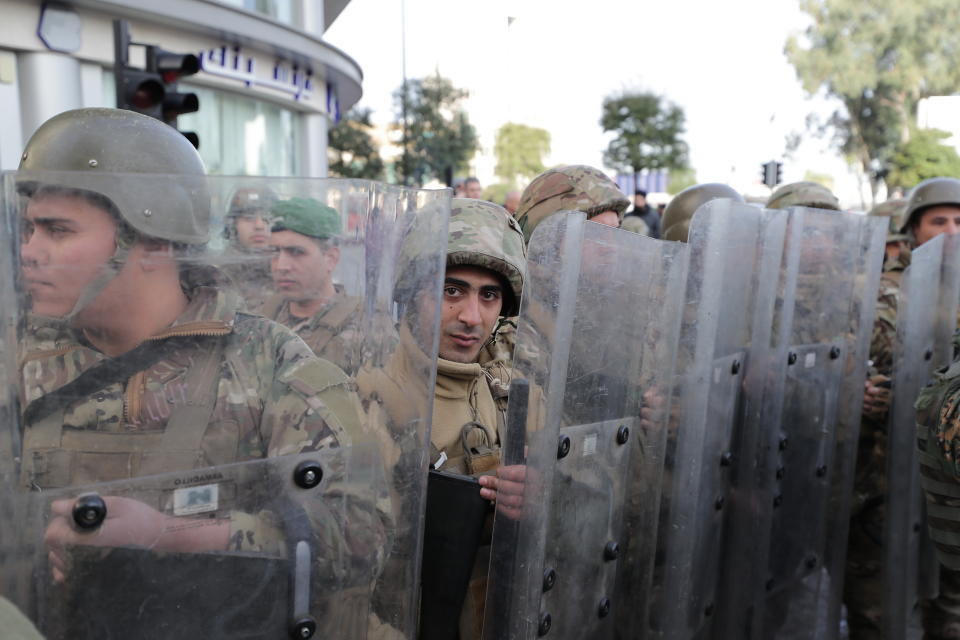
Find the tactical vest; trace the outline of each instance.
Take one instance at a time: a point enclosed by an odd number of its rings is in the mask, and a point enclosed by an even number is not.
[[[326,309],[319,318],[303,319],[306,324],[306,335],[302,334],[297,324],[287,327],[294,330],[308,345],[317,356],[330,360],[342,368],[347,369],[347,363],[343,361],[347,354],[328,354],[324,352],[332,340],[341,333],[346,325],[358,312],[360,302],[359,298],[346,296],[338,292],[337,296],[332,300],[332,306]],[[278,317],[285,308],[289,313],[288,300],[279,295],[274,295],[264,305],[261,312],[265,317],[278,321]]]

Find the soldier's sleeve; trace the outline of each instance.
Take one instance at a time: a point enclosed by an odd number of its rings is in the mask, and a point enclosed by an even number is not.
[[[891,376],[892,371],[896,341],[896,322],[898,306],[898,296],[899,288],[896,282],[885,275],[881,280],[877,304],[874,326],[872,331],[870,349],[870,357],[876,370],[883,375]]]
[[[357,455],[361,445],[369,443],[370,439],[362,429],[359,404],[353,381],[337,366],[314,356],[304,342],[292,334],[277,332],[273,379],[268,383],[261,421],[261,433],[268,445],[268,457],[291,455],[328,449],[340,449],[344,455],[327,458],[328,463],[341,466],[324,473],[328,479],[337,479],[326,486],[322,500],[310,501],[305,512],[312,530],[315,554],[320,562],[347,558],[350,570],[362,576],[375,572],[382,563],[391,529],[388,497],[378,463],[375,459],[363,464],[376,450],[367,446],[365,455]],[[256,514],[236,514],[231,539],[240,549],[265,551],[283,549],[286,536],[274,514],[261,512]]]
[[[960,362],[956,362],[949,367],[937,373],[931,383],[921,393],[915,405],[917,413],[917,437],[922,485],[926,495],[928,522],[931,536],[941,562],[946,566],[955,570],[960,569],[960,462],[957,457],[960,452]]]

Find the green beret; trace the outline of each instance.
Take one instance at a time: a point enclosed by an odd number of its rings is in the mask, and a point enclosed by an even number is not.
[[[323,239],[339,235],[342,229],[340,217],[336,210],[312,198],[301,198],[296,197],[277,202],[271,209],[271,214],[273,218],[272,231],[279,231],[288,230],[312,237]]]

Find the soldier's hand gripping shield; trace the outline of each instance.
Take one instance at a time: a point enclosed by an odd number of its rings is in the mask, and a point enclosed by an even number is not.
[[[829,638],[838,634],[843,561],[856,448],[857,407],[861,404],[873,305],[883,250],[883,228],[878,221],[853,215],[792,207],[789,216],[777,287],[766,377],[759,417],[744,430],[755,456],[737,470],[744,475],[737,488],[745,493],[738,502],[751,507],[732,516],[738,521],[727,556],[735,563],[724,570],[724,592],[729,601],[721,608],[724,632],[730,637],[783,638]],[[738,563],[747,563],[755,569],[739,574]]]
[[[566,212],[552,216],[537,226],[529,246],[527,275],[518,326],[512,387],[502,477],[509,477],[511,493],[498,496],[484,626],[484,638],[613,638],[618,628],[631,637],[644,618],[653,561],[666,417],[687,264],[687,246],[657,241],[585,221],[583,214]]]
[[[913,250],[910,265],[903,274],[898,305],[891,408],[887,429],[888,440],[886,509],[883,530],[883,628],[888,637],[902,637],[906,633],[914,608],[921,599],[935,596],[937,592],[938,564],[934,548],[939,542],[949,546],[949,525],[931,525],[929,532],[924,523],[927,518],[943,523],[948,522],[950,509],[924,500],[921,485],[933,496],[942,497],[951,480],[943,482],[941,457],[937,442],[928,441],[928,431],[916,427],[914,404],[935,369],[949,364],[953,359],[951,337],[956,328],[958,285],[960,270],[960,237],[939,235]]]
[[[730,200],[714,200],[700,207],[692,221],[688,238],[691,254],[673,394],[671,398],[653,596],[645,637],[676,638],[710,637],[724,599],[720,593],[722,568],[735,572],[741,579],[750,569],[749,562],[739,567],[726,554],[735,522],[729,514],[737,513],[748,520],[751,506],[740,499],[749,492],[737,491],[735,471],[754,458],[744,428],[755,428],[769,374],[771,328],[787,223],[786,212],[768,212]]]
[[[4,293],[4,312],[16,310],[16,420],[2,424],[4,443],[14,454],[0,457],[5,489],[0,536],[0,580],[5,592],[48,638],[159,638],[368,637],[413,635],[420,521],[425,487],[422,452],[428,439],[432,381],[449,195],[354,181],[271,179],[275,218],[285,214],[286,234],[272,233],[270,291],[286,314],[275,320],[247,313],[243,295],[221,269],[228,246],[223,231],[224,213],[238,192],[263,188],[258,179],[100,173],[94,163],[87,172],[21,172],[4,175],[3,253],[16,256],[17,290]],[[413,242],[417,263],[396,271]],[[405,385],[402,404],[383,401],[399,385]],[[325,332],[311,347],[303,328]]]

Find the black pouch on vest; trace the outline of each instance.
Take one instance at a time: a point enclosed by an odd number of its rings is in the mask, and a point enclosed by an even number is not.
[[[457,637],[459,620],[490,504],[480,496],[480,485],[476,478],[438,471],[429,471],[421,579],[420,640],[452,640]]]

